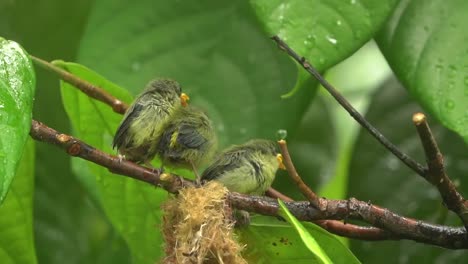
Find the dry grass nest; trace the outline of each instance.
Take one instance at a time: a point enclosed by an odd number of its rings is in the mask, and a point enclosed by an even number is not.
[[[210,182],[199,188],[191,187],[185,188],[163,205],[164,216],[163,219],[163,232],[166,244],[165,247],[166,257],[162,263],[248,263],[241,257],[242,246],[238,243],[233,230],[234,225],[230,208],[227,206],[225,198],[228,191],[224,186],[216,182]]]

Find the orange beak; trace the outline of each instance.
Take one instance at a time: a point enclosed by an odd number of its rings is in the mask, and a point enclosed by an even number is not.
[[[180,98],[182,106],[185,107],[189,104],[187,103],[190,99],[190,98],[187,94],[183,93],[181,93]]]
[[[282,154],[277,154],[276,158],[277,158],[279,164],[279,168],[285,170],[286,170],[286,168],[283,162],[283,158]]]

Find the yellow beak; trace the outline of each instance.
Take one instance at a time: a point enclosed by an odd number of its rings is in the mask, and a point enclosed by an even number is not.
[[[286,168],[283,162],[283,158],[282,154],[277,154],[276,158],[277,158],[279,164],[279,168],[285,170],[286,170]]]
[[[187,103],[190,99],[190,98],[187,94],[183,93],[181,93],[180,98],[182,106],[185,107],[189,104]]]

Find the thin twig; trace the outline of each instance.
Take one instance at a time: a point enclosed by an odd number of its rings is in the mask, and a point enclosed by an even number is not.
[[[294,201],[293,199],[287,196],[275,189],[271,187],[264,193],[269,197],[276,198],[283,200],[285,202],[290,202]]]
[[[424,177],[426,173],[426,168],[404,153],[393,144],[381,133],[366,120],[344,97],[329,83],[324,78],[305,58],[300,56],[293,50],[282,40],[277,36],[273,36],[272,39],[277,43],[281,50],[285,51],[290,56],[294,59],[306,70],[318,80],[322,85],[335,99],[352,117],[374,137],[386,148],[411,169],[420,175]]]
[[[279,140],[278,143],[280,147],[281,153],[283,157],[283,162],[291,178],[297,186],[303,195],[308,199],[312,206],[320,210],[324,210],[323,203],[321,203],[321,199],[306,185],[297,172],[291,158],[288,150],[286,140]]]
[[[124,114],[128,106],[128,105],[116,98],[105,90],[88,82],[85,80],[81,79],[74,75],[53,64],[41,59],[31,55],[30,56],[33,62],[45,69],[59,75],[62,80],[76,87],[89,96],[98,100],[112,107],[113,111],[117,113]]]
[[[326,210],[322,211],[310,206],[310,202],[291,202],[287,203],[288,208],[297,219],[304,221],[311,221],[324,220],[323,227],[332,232],[358,239],[373,240],[407,239],[453,249],[468,248],[468,240],[467,231],[463,228],[436,225],[403,217],[383,208],[352,198],[348,200],[326,200]],[[193,185],[193,182],[177,175],[168,175],[146,168],[125,160],[120,160],[119,157],[107,154],[73,137],[59,132],[39,122],[33,120],[30,134],[34,139],[54,145],[65,150],[67,154],[82,158],[107,168],[113,172],[163,188],[169,192],[175,193],[185,186]],[[278,216],[279,205],[276,200],[266,197],[251,196],[237,193],[228,193],[229,203],[236,208],[266,215]],[[361,220],[384,230],[355,226],[349,229],[343,228],[346,225],[328,221],[351,219]]]
[[[423,113],[415,113],[413,116],[413,122],[416,128],[422,143],[427,161],[428,167],[428,172],[425,179],[437,188],[447,208],[458,215],[468,230],[468,204],[462,195],[458,192],[456,187],[448,176],[445,170],[443,156],[432,133],[425,116]]]

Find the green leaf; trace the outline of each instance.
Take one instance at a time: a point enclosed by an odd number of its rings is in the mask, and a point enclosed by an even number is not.
[[[355,197],[389,209],[401,215],[423,220],[436,224],[455,226],[462,226],[459,218],[444,207],[437,189],[407,167],[384,148],[373,138],[369,136],[367,131],[360,131],[349,169],[349,196]],[[420,107],[408,95],[395,78],[385,84],[376,93],[367,113],[366,118],[404,152],[422,163],[425,159],[421,142],[411,120],[411,114],[420,111]],[[363,263],[397,263],[403,261],[407,263],[466,263],[466,252],[444,249],[406,240],[395,241],[377,242],[350,240],[352,250]],[[434,117],[427,115],[428,121],[444,156],[447,173],[457,186],[460,192],[464,194],[468,194],[468,180],[466,173],[468,169],[467,156],[468,149],[461,138],[439,124]]]
[[[246,243],[246,248],[242,255],[251,263],[290,263],[294,264],[309,263],[323,263],[305,244],[295,227],[289,224],[271,217],[256,215],[252,217],[252,221],[249,226],[238,231],[242,243]],[[314,238],[322,248],[325,254],[331,259],[332,263],[359,263],[352,253],[336,237],[312,223],[304,222],[302,231],[312,234]]]
[[[424,0],[406,1],[400,3],[381,33],[378,38],[378,42],[390,65],[399,79],[414,96],[417,101],[421,103],[426,110],[431,112],[443,125],[460,134],[468,144],[468,83],[468,52],[467,48],[468,34],[466,27],[468,23],[468,17],[465,12],[468,8],[468,2],[463,0],[447,1],[433,1],[429,4]]]
[[[0,38],[0,129],[2,132],[0,136],[0,205],[5,197],[15,174],[17,167],[22,155],[24,146],[28,136],[31,124],[32,114],[32,108],[35,86],[35,74],[30,60],[26,52],[15,42]]]
[[[321,263],[333,263],[321,247],[314,238],[304,227],[289,211],[283,201],[278,198],[278,202],[280,206],[279,215],[286,219],[295,229],[297,231],[303,242],[306,246],[313,254],[317,256]]]
[[[90,173],[85,173],[79,177],[95,176],[87,184],[96,186],[98,198],[101,202],[105,212],[113,225],[128,244],[134,263],[152,263],[161,257],[162,251],[162,238],[158,228],[161,219],[160,204],[168,196],[165,192],[147,184],[135,180],[110,173],[107,169],[91,163],[87,163],[90,169]],[[122,116],[113,112],[110,107],[87,96],[77,89],[62,81],[61,88],[64,105],[76,132],[76,136],[91,145],[108,153],[116,153],[111,148],[111,141]],[[79,64],[56,61],[55,64],[64,68],[77,76],[103,88],[118,98],[126,102],[131,102],[131,96],[127,91],[112,83],[98,74]]]
[[[3,264],[32,264],[37,263],[34,245],[33,226],[33,204],[34,182],[35,154],[34,141],[30,139],[26,141],[24,150],[16,172],[16,176],[13,180],[11,184],[10,190],[0,208],[0,259]]]
[[[38,263],[57,264],[66,263],[70,264],[87,263],[130,263],[129,256],[123,257],[115,252],[115,245],[102,235],[112,236],[116,234],[106,219],[105,215],[90,202],[86,191],[76,179],[70,169],[70,162],[71,158],[55,146],[47,144],[39,143],[36,148],[34,216],[34,237],[36,244]],[[44,59],[63,58],[70,60],[75,58],[79,44],[93,0],[68,1],[56,0],[37,1],[33,0],[23,1],[0,1],[0,31],[4,38],[18,41],[23,47],[27,48],[28,53]],[[37,92],[35,96],[33,112],[34,118],[63,133],[70,134],[70,124],[62,105],[59,83],[57,76],[39,67],[35,67]],[[104,254],[112,256],[116,261],[105,260]]]
[[[398,0],[385,0],[381,1],[367,0],[352,0],[348,1],[334,0],[250,0],[252,5],[260,21],[269,35],[278,35],[299,54],[309,59],[319,71],[327,69],[350,55],[370,39],[379,28],[393,9]]]
[[[135,94],[139,92],[149,80],[158,76],[166,76],[178,80],[191,98],[191,104],[203,107],[211,117],[217,129],[221,148],[233,143],[242,143],[254,137],[260,137],[274,139],[277,129],[285,129],[293,133],[311,99],[315,93],[314,89],[304,89],[292,100],[281,100],[280,96],[294,86],[296,71],[294,64],[285,56],[279,52],[274,44],[260,30],[248,3],[241,1],[222,2],[214,0],[206,1],[140,1],[138,5],[127,1],[118,1],[102,0],[97,1],[81,44],[79,61],[92,67],[107,77],[129,88]]]

